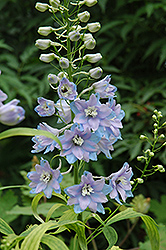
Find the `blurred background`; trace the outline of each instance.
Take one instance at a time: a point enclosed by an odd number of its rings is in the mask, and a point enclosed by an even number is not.
[[[89,169],[99,175],[108,175],[119,170],[125,161],[129,162],[136,177],[140,177],[140,171],[135,167],[142,168],[144,164],[137,161],[136,157],[142,154],[142,150],[147,148],[147,143],[140,141],[139,136],[145,134],[152,137],[153,122],[151,118],[155,108],[163,112],[163,121],[166,120],[166,0],[151,1],[147,0],[98,0],[99,4],[87,10],[91,13],[90,22],[99,21],[102,26],[101,30],[93,35],[97,41],[97,46],[92,53],[99,52],[104,56],[99,65],[104,69],[103,77],[110,73],[112,79],[111,83],[118,88],[116,100],[120,103],[126,115],[123,120],[122,141],[115,142],[112,160],[106,159],[104,155],[99,155],[99,162],[90,162]],[[7,102],[14,98],[20,99],[20,104],[26,111],[26,119],[17,126],[36,128],[39,122],[45,121],[52,126],[57,126],[52,118],[40,118],[33,109],[37,104],[37,97],[42,96],[48,99],[57,100],[54,92],[50,89],[47,79],[48,73],[57,73],[50,65],[42,62],[38,59],[41,52],[35,46],[35,40],[42,37],[37,33],[38,27],[48,25],[54,25],[49,12],[41,13],[34,8],[36,0],[2,0],[0,4],[0,69],[3,73],[0,77],[0,87],[8,96]],[[33,144],[30,137],[15,137],[0,141],[0,186],[25,184],[26,178],[26,172],[30,171],[33,164],[31,150]],[[138,203],[142,204],[146,203],[149,209],[149,213],[159,223],[166,224],[166,217],[164,207],[166,207],[166,182],[165,173],[158,172],[146,180],[144,184],[136,189],[134,195],[138,195]],[[0,192],[0,216],[6,220],[18,233],[25,229],[26,225],[36,222],[28,211],[24,211],[14,206],[30,206],[30,198],[27,193],[27,200],[22,194],[26,191],[12,190]],[[139,243],[142,250],[149,250],[143,226],[139,221],[133,232],[121,247],[126,248],[137,247]],[[155,155],[152,165],[160,164],[166,166],[166,150],[164,146],[161,151]],[[127,224],[121,221],[121,225],[117,223],[115,227],[119,233],[119,243],[123,241],[126,233]],[[101,250],[106,248],[100,237],[97,244]],[[0,131],[6,130],[8,127],[0,124]],[[51,153],[44,158],[51,159]],[[38,160],[43,154],[37,154]],[[164,128],[161,133],[166,134]],[[165,233],[161,232],[162,238]]]

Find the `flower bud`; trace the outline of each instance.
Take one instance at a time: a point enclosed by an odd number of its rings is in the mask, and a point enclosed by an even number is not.
[[[92,78],[97,79],[101,77],[103,70],[99,67],[95,67],[97,68],[94,68],[90,70],[89,69],[89,74]]]
[[[94,6],[97,2],[97,0],[85,0],[84,3],[86,6],[90,7]]]
[[[100,23],[98,22],[94,22],[96,23],[91,23],[87,24],[87,29],[91,32],[93,33],[98,31],[101,27]]]
[[[159,133],[158,132],[157,128],[156,130],[155,128],[153,132],[155,133],[153,134],[155,134]]]
[[[37,2],[35,6],[36,9],[41,12],[45,12],[48,8],[49,10],[49,5],[47,4],[42,3],[38,2]]]
[[[67,69],[69,66],[69,60],[66,58],[63,57],[59,59],[59,66],[64,69]]]
[[[155,128],[159,127],[158,126],[157,122],[156,124],[155,122],[153,126],[155,127],[153,128]]]
[[[94,39],[91,33],[86,33],[88,34],[81,34],[82,38],[82,39],[84,42],[90,39]]]
[[[55,53],[50,53],[48,54],[41,54],[39,58],[41,61],[48,63],[52,61],[56,58],[57,58],[59,57],[54,54]]]
[[[66,79],[68,76],[69,75],[65,72],[60,72],[58,75],[58,77],[60,80],[65,77]]]
[[[49,74],[48,76],[48,80],[50,84],[57,84],[59,80],[59,76],[58,78],[55,74]]]
[[[84,11],[84,12],[78,14],[78,19],[82,22],[88,22],[88,21],[90,17],[90,13],[88,11]]]
[[[164,133],[163,135],[162,133],[159,137],[160,139],[164,139],[165,137]]]
[[[74,31],[69,32],[68,36],[71,41],[78,41],[80,39],[80,35],[79,31],[74,30]]]
[[[130,181],[130,184],[133,185],[134,185],[134,181]]]
[[[141,178],[138,178],[136,179],[139,184],[141,184],[145,181]]]
[[[53,30],[53,28],[49,26],[45,27],[39,27],[38,32],[40,35],[46,36],[50,34]]]
[[[143,156],[137,156],[137,161],[140,161],[145,159],[145,157]]]
[[[44,50],[50,47],[51,45],[51,40],[49,39],[40,39],[36,40],[35,46],[40,49],[43,50]]]
[[[144,135],[140,135],[140,140],[143,140],[148,138]]]
[[[162,145],[162,146],[166,146],[166,142],[165,141]]]
[[[165,168],[161,168],[163,169],[159,170],[162,174],[163,173],[165,172]]]
[[[153,111],[156,115],[158,112],[158,110],[156,109]]]
[[[50,5],[55,8],[59,8],[58,7],[60,3],[60,1],[58,0],[49,0]]]
[[[149,152],[149,156],[153,157],[154,155],[154,153],[153,152]]]
[[[96,42],[94,38],[92,39],[86,40],[84,43],[86,49],[87,49],[91,50],[95,48]]]
[[[86,60],[91,63],[95,63],[99,61],[102,57],[103,56],[99,53],[95,53],[97,54],[88,54],[83,57],[83,60]]]
[[[155,120],[157,120],[157,116],[156,115],[152,115],[152,118]]]

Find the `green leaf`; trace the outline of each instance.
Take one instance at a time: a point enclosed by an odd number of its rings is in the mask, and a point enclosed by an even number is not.
[[[6,235],[13,234],[14,234],[14,232],[10,226],[2,219],[0,217],[0,232]]]
[[[141,217],[144,222],[145,223],[148,234],[151,244],[151,246],[152,250],[157,250],[159,249],[160,239],[158,230],[154,221],[150,216],[144,215],[145,216],[141,216]]]
[[[87,243],[85,235],[85,226],[77,222],[69,225],[67,225],[68,228],[75,231],[78,237],[78,240],[81,250],[88,250],[87,245]]]
[[[109,244],[108,248],[106,249],[108,250],[113,246],[114,246],[118,239],[118,236],[114,228],[109,226],[107,226],[103,227],[103,231],[102,229],[104,235],[107,240]]]
[[[156,220],[159,224],[160,223],[166,224],[166,215],[165,211],[166,205],[166,195],[162,195],[160,199],[161,200],[160,202],[158,201],[153,199],[151,200],[150,211],[154,213],[155,215]]]
[[[54,236],[47,234],[46,234],[42,237],[41,242],[45,244],[52,250],[69,250],[69,249],[64,242],[60,239]]]
[[[40,200],[44,195],[44,193],[40,194],[37,194],[32,201],[32,208],[33,214],[36,219],[42,223],[44,223],[44,220],[38,215],[37,211],[37,207]]]
[[[99,0],[98,3],[102,10],[102,13],[105,13],[106,8],[107,0]]]
[[[39,248],[40,243],[42,238],[45,233],[51,226],[55,226],[56,223],[54,222],[49,221],[49,222],[41,224],[29,233],[27,237],[25,237],[25,238],[21,245],[21,250],[38,250]]]
[[[54,205],[53,205],[48,212],[45,220],[46,222],[49,221],[49,220],[54,212],[56,210],[62,206],[66,206],[64,204],[58,203]]]
[[[60,146],[62,150],[62,146],[61,143],[57,137],[53,134],[47,131],[41,130],[30,128],[21,127],[19,128],[14,128],[4,131],[0,133],[0,140],[11,137],[16,136],[31,136],[40,135],[45,136],[52,139],[58,143]]]

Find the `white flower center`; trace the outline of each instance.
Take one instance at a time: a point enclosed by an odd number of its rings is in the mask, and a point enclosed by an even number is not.
[[[89,185],[91,184],[85,184],[81,191],[82,191],[82,196],[90,195],[91,193],[95,193],[94,192],[93,188]]]
[[[85,110],[86,117],[89,116],[93,117],[94,119],[96,117],[98,113],[97,112],[97,108],[96,110],[95,106],[90,106],[86,109]]]
[[[127,181],[125,177],[122,176],[120,177],[116,180],[116,182],[118,185],[120,181],[122,184],[122,185],[126,185],[127,183]]]
[[[83,146],[81,145],[85,142],[84,141],[80,136],[76,135],[75,135],[73,139],[74,144],[79,146]]]
[[[40,176],[40,181],[42,181],[46,183],[48,183],[50,181],[51,177],[50,173],[43,171],[41,175]]]

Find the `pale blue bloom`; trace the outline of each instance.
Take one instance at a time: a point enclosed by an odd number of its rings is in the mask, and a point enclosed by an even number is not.
[[[71,103],[71,108],[72,110],[75,114],[74,122],[79,124],[82,125],[82,126],[84,130],[88,128],[94,130],[92,131],[97,131],[99,127],[99,126],[106,127],[110,127],[111,125],[112,120],[114,116],[114,115],[111,108],[107,105],[105,104],[101,104],[99,100],[99,96],[97,95],[92,94],[89,99],[88,101],[82,100],[77,100]]]
[[[53,190],[57,193],[61,193],[60,185],[59,184],[62,180],[63,177],[58,169],[53,170],[50,166],[48,161],[41,158],[40,162],[40,166],[39,164],[36,164],[35,167],[36,171],[32,171],[27,174],[27,176],[32,182],[28,185],[33,189],[29,192],[31,193],[35,193],[37,194],[42,192],[42,190],[47,198],[51,198]]]
[[[92,84],[93,88],[94,86],[94,90],[97,94],[98,92],[100,96],[100,98],[109,98],[114,96],[116,91],[117,91],[117,88],[113,85],[109,84],[109,83],[111,80],[111,75],[109,75],[107,76],[103,79],[99,81]]]
[[[52,152],[54,149],[57,143],[52,139],[45,136],[39,135],[37,135],[33,137],[32,140],[35,144],[36,145],[33,145],[34,150],[30,151],[33,153],[38,153],[44,150],[45,150],[44,154],[49,152],[50,151]],[[58,136],[59,132],[59,130],[52,127],[43,122],[44,123],[40,123],[37,127],[37,129],[46,131],[50,132],[56,136]]]
[[[94,181],[91,173],[87,171],[84,171],[84,173],[81,177],[81,183],[77,185],[72,186],[65,189],[64,190],[66,194],[70,197],[67,204],[70,205],[74,205],[74,209],[75,213],[80,213],[84,211],[88,206],[90,210],[94,212],[99,212],[104,214],[105,212],[104,208],[102,204],[108,201],[106,195],[111,192],[111,188],[109,185],[105,184],[105,180],[103,179],[99,179],[101,180]]]
[[[120,200],[120,198],[121,197],[124,203],[126,201],[127,197],[133,197],[133,195],[131,191],[132,185],[131,187],[130,180],[133,175],[132,169],[126,161],[123,166],[118,172],[114,173],[109,176],[110,179],[109,184],[111,186],[112,190],[110,194],[109,195],[111,199],[115,199],[119,204],[122,204]],[[120,196],[119,198],[119,194]]]
[[[58,113],[58,115],[61,117],[58,119],[58,123],[61,123],[62,121],[67,124],[71,122],[71,112],[70,105],[66,102],[68,101],[64,100],[60,99],[60,101],[59,99],[55,105],[56,109],[57,107]]]
[[[70,82],[67,78],[63,77],[62,80],[61,79],[58,87],[58,92],[59,98],[60,98],[68,100],[73,100],[75,99],[77,95],[77,91],[76,90],[77,86],[72,82]]]
[[[89,163],[89,159],[95,161],[97,160],[97,153],[99,149],[98,145],[97,144],[101,138],[99,134],[97,133],[91,133],[91,131],[88,127],[85,131],[81,130],[80,129],[76,124],[71,127],[71,130],[66,130],[63,135],[59,137],[59,139],[62,145],[63,151],[61,152],[61,156],[66,156],[67,161],[71,164],[75,162],[79,159],[79,160],[83,160]],[[58,144],[57,147],[59,148]]]
[[[4,104],[1,102],[7,99],[7,95],[2,91],[0,89],[0,122],[5,125],[12,126],[17,124],[21,122],[25,117],[25,111],[21,106],[17,106],[20,101],[16,99],[14,99],[6,104]]]
[[[107,158],[112,159],[112,157],[110,153],[110,149],[112,151],[114,150],[113,145],[117,140],[117,139],[114,135],[110,135],[109,139],[107,139],[104,135],[98,143],[97,145],[99,146],[99,150],[97,154],[100,154],[98,153],[103,152]]]
[[[39,116],[43,117],[48,116],[52,116],[55,112],[55,105],[53,101],[45,99],[46,98],[41,97],[40,96],[37,100],[39,104],[40,105],[36,106],[34,110],[38,113]]]

